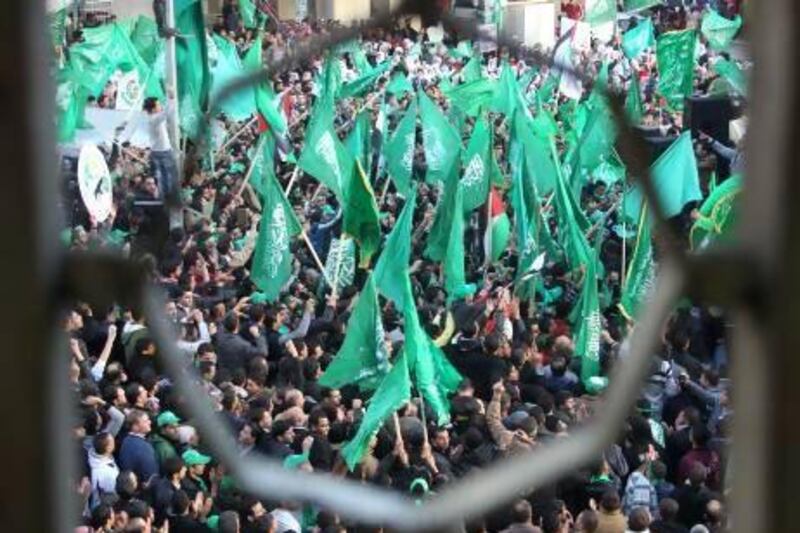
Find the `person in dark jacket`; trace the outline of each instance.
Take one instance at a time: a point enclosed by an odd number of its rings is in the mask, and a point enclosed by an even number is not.
[[[688,533],[688,529],[677,521],[679,509],[679,505],[677,501],[671,498],[663,498],[659,504],[659,519],[653,522],[650,526],[651,533]]]
[[[278,420],[273,423],[270,437],[261,443],[260,450],[265,454],[281,461],[293,453],[291,446],[294,440],[294,431],[291,423],[285,420]]]
[[[172,506],[173,498],[177,491],[181,490],[181,484],[186,472],[186,468],[183,461],[180,457],[171,457],[165,461],[163,475],[162,477],[154,481],[151,491],[153,505],[156,515],[156,524],[163,524],[163,522],[172,511]]]
[[[224,330],[217,333],[216,344],[219,368],[232,372],[237,369],[245,369],[248,362],[258,356],[267,357],[267,345],[265,339],[261,336],[257,325],[252,325],[250,332],[255,340],[255,346],[239,335],[239,317],[233,311],[225,316],[223,323]]]
[[[324,410],[319,407],[310,413],[308,423],[314,440],[310,450],[309,461],[315,470],[325,471],[327,472],[332,470],[334,463],[335,453],[328,439],[328,435],[330,430],[330,422]]]
[[[130,429],[128,433],[122,442],[119,453],[118,464],[121,470],[129,470],[135,473],[140,482],[145,485],[159,473],[159,468],[157,456],[152,444],[146,439],[151,430],[151,422],[148,414],[139,410],[133,410],[128,416],[126,421]]]

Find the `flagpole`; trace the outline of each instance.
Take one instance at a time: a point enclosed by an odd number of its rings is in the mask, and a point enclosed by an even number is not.
[[[256,166],[259,160],[262,156],[262,150],[265,138],[262,136],[256,146],[256,152],[250,164],[250,166],[245,176],[243,181],[238,190],[235,197],[240,197],[243,193]]]
[[[487,201],[486,216],[486,228],[484,240],[485,262],[485,274],[488,275],[488,269],[491,264],[493,243],[492,241],[493,237],[492,233],[491,220],[492,205],[494,190],[490,185],[490,189]]]
[[[324,267],[318,255],[305,230],[303,230],[301,235],[317,266],[320,270],[323,277],[328,285],[333,286],[325,271]]]
[[[622,207],[624,203],[624,196],[625,192],[623,187],[622,197],[623,199],[620,203],[620,211],[622,211],[622,248],[621,259],[622,263],[621,265],[620,284],[621,288],[625,286],[626,275],[627,271],[627,262],[626,258],[627,254],[626,247],[627,240],[626,229],[626,222],[624,214],[624,210]]]
[[[216,151],[218,156],[222,155],[227,147],[236,140],[250,127],[258,120],[258,116],[254,116],[241,128],[231,137],[227,139],[221,147]]]
[[[180,146],[180,127],[179,106],[176,100],[178,88],[177,62],[176,55],[176,39],[174,30],[176,26],[174,0],[166,0],[165,21],[167,28],[171,30],[166,40],[165,61],[165,65],[167,84],[172,92],[171,98],[172,102],[171,108],[172,112],[171,123],[168,123],[171,143],[176,153],[178,176],[182,174],[183,155],[179,148]]]
[[[293,187],[297,177],[299,174],[300,167],[296,165],[293,171],[293,172],[284,194],[288,198],[289,195]]]
[[[424,441],[429,444],[429,439],[425,409],[425,404],[424,399],[422,393],[420,393],[419,398],[420,406],[419,406],[422,424],[423,426],[423,431]]]

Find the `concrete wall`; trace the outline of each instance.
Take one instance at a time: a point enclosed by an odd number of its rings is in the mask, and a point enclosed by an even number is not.
[[[371,0],[315,0],[317,18],[334,19],[344,22],[350,22],[369,19],[371,14]]]

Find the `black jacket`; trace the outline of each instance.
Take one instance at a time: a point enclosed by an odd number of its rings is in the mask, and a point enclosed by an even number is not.
[[[267,356],[267,346],[262,336],[258,338],[255,346],[237,334],[232,333],[223,330],[218,333],[215,340],[218,358],[218,367],[231,371],[237,368],[246,368],[247,363],[256,356]]]

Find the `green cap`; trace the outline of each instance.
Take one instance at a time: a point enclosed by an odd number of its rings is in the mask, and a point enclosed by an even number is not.
[[[171,411],[163,411],[156,419],[157,427],[161,428],[162,427],[168,425],[177,425],[182,421]]]
[[[182,454],[182,458],[186,466],[205,465],[211,461],[211,457],[203,454],[193,449],[189,449]]]
[[[219,515],[213,515],[208,518],[206,523],[207,527],[213,531],[218,531],[219,529]]]

